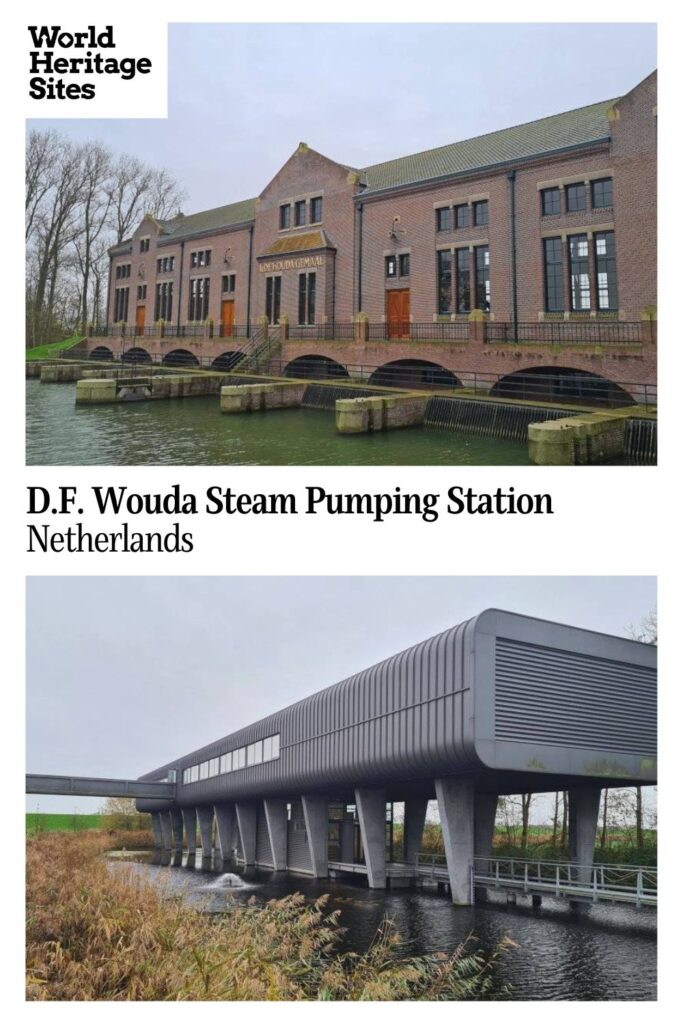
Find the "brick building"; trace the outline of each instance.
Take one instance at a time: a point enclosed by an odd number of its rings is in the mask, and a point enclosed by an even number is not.
[[[653,381],[656,296],[656,76],[654,72],[625,96],[358,170],[336,162],[301,144],[257,198],[162,222],[145,216],[131,239],[111,249],[107,335],[134,336],[150,354],[168,353],[171,341],[192,338],[194,355],[219,357],[224,349],[247,351],[242,340],[279,323],[280,358],[286,363],[303,356],[346,364],[419,360],[456,371],[486,366],[498,374],[512,344],[534,350],[521,363],[572,367],[622,380]],[[586,346],[601,347],[599,367]]]

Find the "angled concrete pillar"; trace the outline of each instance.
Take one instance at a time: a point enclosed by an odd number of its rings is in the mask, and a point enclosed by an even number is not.
[[[489,857],[492,852],[495,829],[495,823],[498,801],[498,794],[482,793],[475,793],[474,800],[474,825],[475,829],[474,842],[474,852],[476,857]]]
[[[169,811],[160,812],[160,819],[162,835],[162,847],[164,852],[170,852],[173,847],[173,841],[171,819]]]
[[[355,790],[355,795],[366,867],[368,874],[368,884],[370,888],[382,889],[386,887],[386,795],[384,789],[370,789],[360,788]]]
[[[193,807],[184,807],[181,812],[185,831],[185,836],[187,844],[188,854],[193,857],[196,853],[196,832],[197,826],[196,809]]]
[[[404,860],[408,863],[414,864],[418,853],[420,852],[428,801],[422,798],[410,798],[405,800],[404,821],[404,835],[403,854]]]
[[[568,838],[570,863],[581,866],[572,873],[578,881],[589,882],[591,875],[591,869],[594,859],[594,851],[601,794],[601,787],[587,785],[574,787],[568,790],[569,799],[568,814]]]
[[[445,849],[453,903],[460,905],[472,905],[472,873],[474,850],[474,791],[473,784],[470,780],[437,779],[435,785]]]
[[[327,796],[302,796],[302,804],[312,868],[314,878],[327,877],[328,873],[328,807]]]
[[[354,841],[355,835],[353,814],[344,817],[340,824],[340,856],[343,863],[351,864],[354,860]]]
[[[213,835],[213,806],[197,806],[197,813],[201,840],[202,854],[202,866],[205,866],[210,860],[212,855]]]
[[[234,848],[236,844],[236,826],[235,805],[231,803],[221,803],[214,806],[221,857],[224,864],[232,862],[234,858]]]
[[[183,845],[183,818],[180,809],[173,808],[170,812],[172,830],[173,846],[174,851],[182,853]]]
[[[265,799],[263,803],[268,831],[272,856],[272,862],[275,870],[286,870],[287,866],[287,804],[284,800]]]
[[[151,822],[154,839],[154,846],[155,850],[161,850],[163,843],[161,821],[159,812],[153,812],[151,815]]]
[[[255,865],[256,851],[256,839],[257,805],[253,802],[237,802],[235,805],[240,838],[245,867]]]

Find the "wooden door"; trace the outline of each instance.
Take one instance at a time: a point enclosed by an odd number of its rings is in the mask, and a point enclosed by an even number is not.
[[[386,292],[386,315],[389,339],[395,339],[408,338],[410,331],[410,289],[394,289]]]
[[[233,331],[234,317],[234,300],[223,300],[221,310],[221,333],[222,337],[230,337]]]
[[[145,306],[136,306],[136,335],[142,336],[144,335],[145,319]]]

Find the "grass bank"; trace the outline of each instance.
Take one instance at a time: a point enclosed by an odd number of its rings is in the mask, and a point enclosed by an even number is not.
[[[27,999],[34,1000],[456,1000],[485,998],[491,989],[495,963],[510,941],[505,940],[489,959],[477,951],[472,940],[447,953],[406,958],[395,951],[398,938],[390,923],[384,923],[367,953],[338,952],[340,934],[339,911],[327,912],[327,896],[311,904],[299,893],[261,905],[228,903],[225,915],[205,915],[125,871],[110,872],[103,854],[115,846],[126,845],[121,836],[90,832],[77,834],[42,833],[27,839]],[[140,835],[131,832],[127,842]]]
[[[61,352],[75,347],[84,340],[84,336],[80,335],[74,335],[61,341],[39,345],[26,350],[26,361],[33,361],[53,357]]]

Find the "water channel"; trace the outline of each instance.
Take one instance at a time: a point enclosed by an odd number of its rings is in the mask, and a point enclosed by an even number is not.
[[[542,908],[532,909],[529,898],[519,900],[516,907],[508,907],[504,895],[491,893],[488,902],[471,907],[454,907],[446,896],[427,890],[370,891],[363,879],[323,880],[252,869],[234,874],[201,870],[201,854],[197,854],[197,866],[160,866],[150,852],[123,856],[113,854],[109,865],[115,871],[131,871],[175,896],[181,894],[188,903],[215,913],[223,912],[232,901],[267,900],[298,891],[313,899],[325,892],[330,894],[329,910],[341,910],[340,923],[346,930],[341,944],[360,953],[366,950],[384,917],[392,919],[401,937],[399,952],[414,954],[438,951],[449,952],[472,932],[478,947],[489,953],[508,934],[518,945],[506,953],[496,967],[494,998],[521,1000],[654,1000],[656,996],[656,913],[651,909],[599,904],[574,912],[562,900],[544,899]]]
[[[28,379],[27,385],[27,465],[486,465],[528,465],[527,444],[468,433],[414,428],[356,436],[338,436],[333,412],[310,409],[297,409],[232,416],[221,415],[217,397],[163,400],[102,405],[97,407],[75,406],[75,384],[42,384],[36,379]]]

